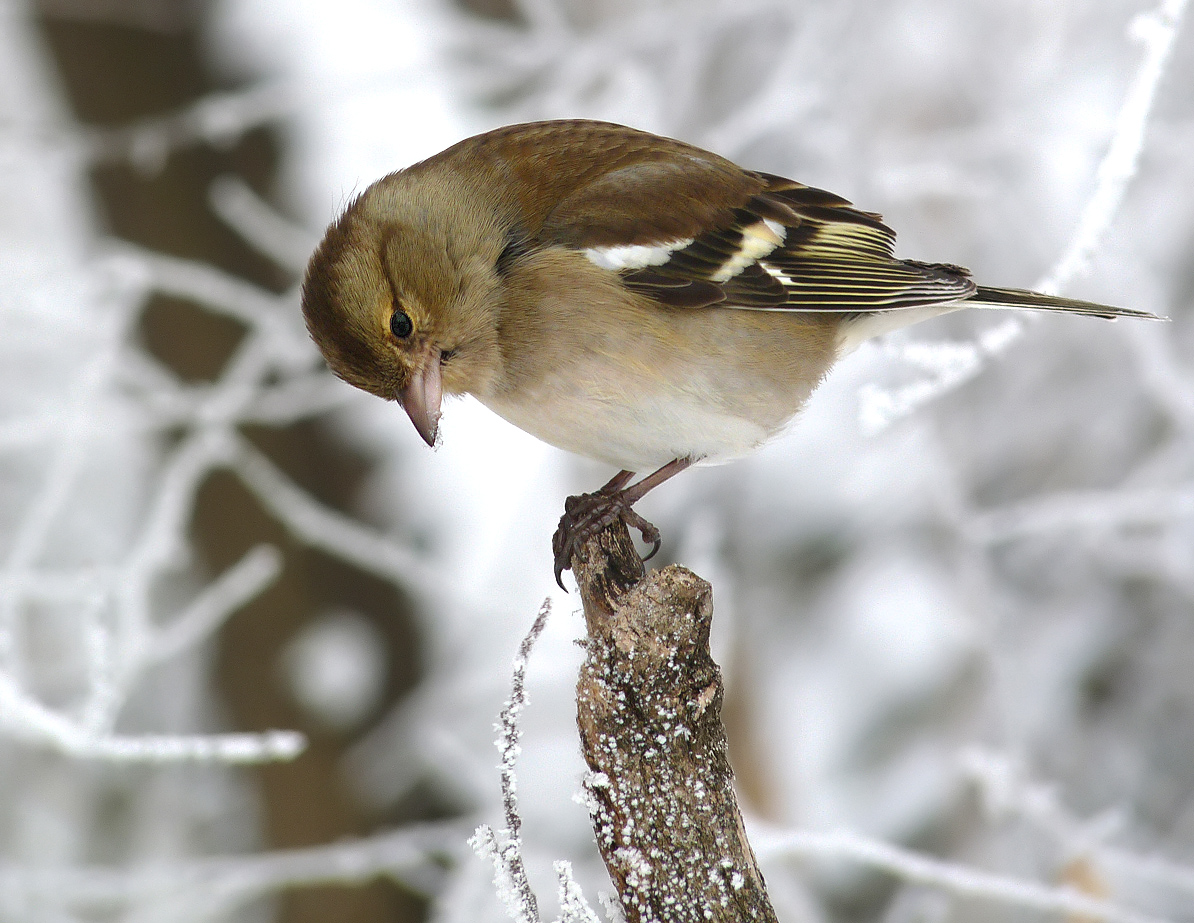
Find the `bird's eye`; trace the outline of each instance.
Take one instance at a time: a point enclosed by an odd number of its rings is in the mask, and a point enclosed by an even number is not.
[[[399,339],[404,339],[410,336],[413,330],[413,323],[407,314],[401,310],[395,310],[390,319],[390,328],[393,335]]]

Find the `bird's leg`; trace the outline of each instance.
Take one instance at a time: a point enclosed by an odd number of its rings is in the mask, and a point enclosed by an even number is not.
[[[632,509],[633,505],[652,489],[691,465],[695,459],[686,457],[673,460],[631,486],[626,486],[634,475],[631,471],[621,471],[596,492],[568,497],[565,502],[565,510],[553,538],[554,566],[557,583],[563,588],[562,572],[571,568],[572,557],[581,544],[607,526],[619,519],[629,527],[639,530],[644,542],[653,543],[653,549],[643,560],[648,560],[658,552],[661,542],[659,530]]]

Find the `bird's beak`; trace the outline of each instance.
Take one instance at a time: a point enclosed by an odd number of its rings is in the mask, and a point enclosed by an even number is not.
[[[398,391],[396,397],[405,410],[420,435],[428,445],[434,447],[437,433],[442,396],[441,351],[429,344],[420,354],[420,360],[405,387]]]

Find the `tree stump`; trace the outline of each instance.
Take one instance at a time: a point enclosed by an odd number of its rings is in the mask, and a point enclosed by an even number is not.
[[[587,654],[578,682],[578,722],[584,755],[591,771],[586,783],[597,843],[618,891],[628,923],[777,921],[738,811],[720,711],[724,692],[720,670],[708,651],[713,606],[711,586],[688,569],[675,565],[647,574],[624,525],[619,521],[580,547],[573,562],[588,625]]]

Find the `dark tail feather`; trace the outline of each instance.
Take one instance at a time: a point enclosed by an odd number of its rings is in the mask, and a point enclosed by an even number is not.
[[[1026,290],[980,286],[974,294],[964,302],[975,307],[1008,307],[1065,312],[1108,319],[1114,319],[1121,316],[1159,320],[1163,318],[1143,310],[1116,307],[1061,297],[1048,295]]]

